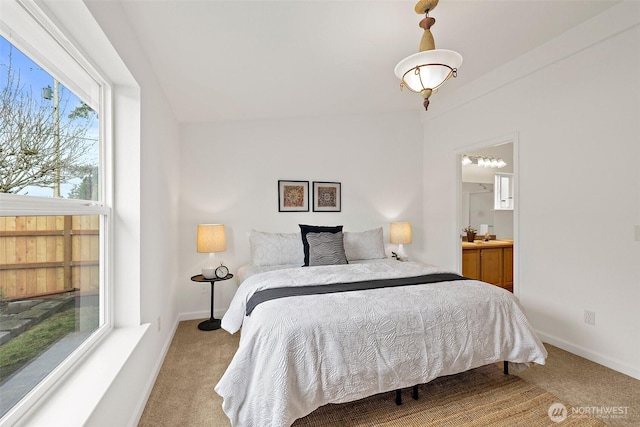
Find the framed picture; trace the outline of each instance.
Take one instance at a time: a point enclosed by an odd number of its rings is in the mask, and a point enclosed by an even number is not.
[[[313,212],[341,212],[341,183],[337,182],[319,182],[313,181]]]
[[[279,212],[309,212],[309,181],[301,181],[279,180],[278,185]]]

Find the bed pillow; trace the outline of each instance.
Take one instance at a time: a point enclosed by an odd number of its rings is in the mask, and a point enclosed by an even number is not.
[[[336,226],[316,226],[300,224],[299,225],[301,232],[301,237],[303,248],[304,257],[303,260],[304,263],[303,266],[309,266],[309,245],[306,238],[307,233],[323,233],[321,232],[335,233],[342,232],[343,227],[342,225]]]
[[[347,264],[348,262],[345,253],[343,242],[343,232],[333,233],[327,232],[317,233],[309,232],[306,236],[309,246],[309,266]]]
[[[250,248],[253,265],[262,266],[291,264],[300,265],[304,262],[304,253],[300,233],[271,233],[251,230],[250,235]]]
[[[344,232],[344,250],[348,261],[378,259],[386,258],[384,246],[383,233],[382,227],[361,232]]]

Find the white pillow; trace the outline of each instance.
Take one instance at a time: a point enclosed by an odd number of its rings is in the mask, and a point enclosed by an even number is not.
[[[300,233],[271,233],[251,230],[250,235],[250,246],[252,261],[253,265],[262,266],[275,265],[296,264],[302,266],[304,263],[304,254],[302,241]]]
[[[359,232],[344,232],[344,243],[345,253],[348,261],[376,259],[386,258],[383,239],[383,230],[381,226],[380,228]]]

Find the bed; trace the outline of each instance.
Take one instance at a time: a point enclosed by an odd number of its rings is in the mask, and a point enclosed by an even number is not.
[[[326,236],[327,231],[311,232],[309,238],[323,237],[320,246],[326,260],[316,265],[315,239],[310,245],[305,244],[301,233],[274,234],[251,231],[252,264],[239,269],[237,276],[241,283],[222,322],[222,328],[231,333],[242,331],[238,350],[215,390],[223,399],[223,409],[234,426],[287,426],[325,404],[347,402],[428,382],[438,377],[458,373],[494,362],[507,361],[518,368],[531,363],[544,364],[547,354],[513,294],[501,288],[475,280],[469,280],[439,267],[418,262],[401,262],[385,257],[381,228],[360,233],[333,232],[336,236]],[[346,262],[335,263],[335,253],[343,246]]]

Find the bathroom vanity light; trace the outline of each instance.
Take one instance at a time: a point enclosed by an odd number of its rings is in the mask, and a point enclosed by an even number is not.
[[[484,156],[480,156],[468,155],[464,154],[461,161],[462,165],[468,165],[475,164],[479,167],[492,168],[504,168],[507,164],[503,159]]]

